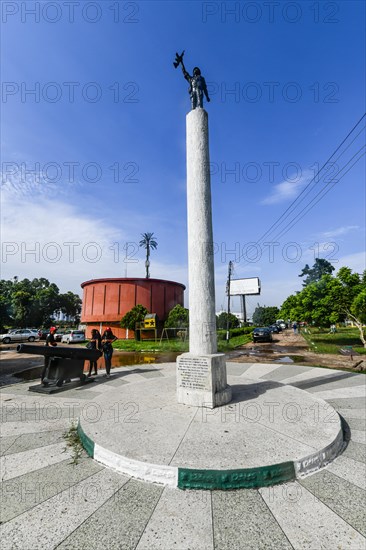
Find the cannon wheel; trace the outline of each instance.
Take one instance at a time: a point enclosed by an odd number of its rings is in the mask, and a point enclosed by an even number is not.
[[[85,382],[87,377],[86,376],[84,373],[80,376],[80,380],[83,384]]]
[[[4,344],[7,344],[11,342],[11,339],[9,338],[4,338],[3,341]]]

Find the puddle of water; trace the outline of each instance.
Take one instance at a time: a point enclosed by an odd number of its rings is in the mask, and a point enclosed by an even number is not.
[[[287,356],[274,360],[273,362],[278,363],[294,363],[294,360]]]
[[[162,363],[169,362],[175,362],[178,355],[182,353],[169,352],[171,353],[150,353],[128,352],[119,352],[113,354],[112,359],[112,367],[128,366],[140,364]],[[102,359],[103,363],[105,361]]]
[[[245,356],[251,356],[255,355],[257,356],[262,355],[273,354],[274,352],[274,350],[263,348],[260,349],[256,348],[251,348],[240,353],[240,355]]]

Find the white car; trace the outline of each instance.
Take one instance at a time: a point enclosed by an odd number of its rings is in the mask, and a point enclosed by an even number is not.
[[[63,343],[67,343],[67,344],[83,342],[85,341],[85,333],[84,331],[76,330],[68,330],[62,335],[61,342]]]
[[[27,341],[32,342],[39,340],[38,332],[28,329],[17,329],[10,332],[6,334],[0,334],[0,341],[5,344],[13,342],[23,342]]]

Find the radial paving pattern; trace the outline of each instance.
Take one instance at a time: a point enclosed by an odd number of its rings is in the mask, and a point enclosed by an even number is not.
[[[115,549],[184,550],[261,548],[292,549],[366,549],[365,493],[366,431],[365,408],[365,375],[292,365],[274,365],[228,363],[228,374],[244,384],[249,380],[279,382],[304,390],[314,397],[325,400],[341,414],[345,421],[348,446],[340,456],[324,469],[303,479],[271,487],[230,491],[184,491],[156,484],[139,481],[115,472],[86,457],[74,466],[69,450],[65,453],[62,435],[70,426],[71,421],[80,417],[90,422],[103,414],[97,401],[109,392],[124,388],[131,388],[131,397],[139,385],[142,394],[145,381],[161,380],[161,392],[171,374],[171,365],[153,365],[120,369],[107,383],[101,378],[94,385],[48,397],[28,392],[28,384],[24,383],[2,388],[1,472],[2,484],[2,549],[36,550],[41,549]],[[131,400],[122,411],[126,419],[134,419],[136,411]],[[119,411],[111,401],[109,423]],[[176,411],[173,402],[169,408],[173,418]]]

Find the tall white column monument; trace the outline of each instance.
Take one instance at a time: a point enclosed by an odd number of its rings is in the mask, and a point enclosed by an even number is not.
[[[208,114],[202,107],[196,107],[186,116],[187,178],[188,240],[189,283],[189,353],[185,353],[177,358],[177,402],[189,405],[212,408],[228,403],[231,399],[231,389],[227,384],[226,365],[223,354],[217,353],[213,243],[211,195],[209,155]]]

